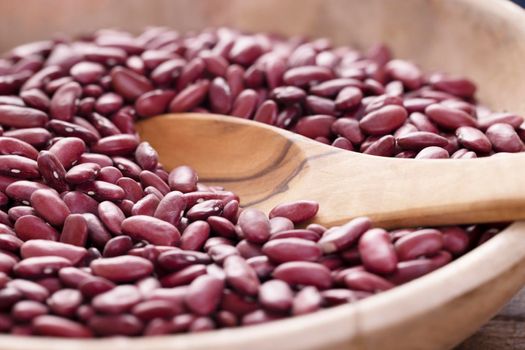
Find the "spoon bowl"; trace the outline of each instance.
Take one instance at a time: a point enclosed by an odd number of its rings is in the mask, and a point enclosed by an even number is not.
[[[525,154],[504,154],[480,159],[450,160],[419,160],[378,157],[331,147],[286,130],[243,119],[210,114],[187,113],[164,115],[138,122],[137,129],[142,139],[148,141],[159,153],[161,162],[169,169],[182,165],[191,165],[198,173],[202,182],[223,187],[238,194],[243,206],[255,207],[268,212],[276,205],[284,202],[305,199],[315,200],[321,204],[315,222],[329,226],[338,225],[358,216],[370,216],[376,225],[389,228],[406,226],[441,225],[507,221],[525,219],[525,182],[520,178],[525,171]]]

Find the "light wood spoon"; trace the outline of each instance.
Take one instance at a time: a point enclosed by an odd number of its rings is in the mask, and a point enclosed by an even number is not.
[[[460,224],[525,220],[525,154],[505,154],[479,159],[455,160],[421,160],[378,157],[339,149],[319,143],[288,131],[244,119],[206,114],[170,114],[144,120],[136,125],[142,139],[148,141],[159,153],[161,162],[169,169],[185,164],[197,170],[201,182],[222,186],[238,194],[242,205],[255,207],[268,212],[276,205],[284,202],[305,199],[318,201],[321,207],[314,222],[329,226],[341,224],[356,216],[370,216],[377,226],[389,228],[408,226]]]

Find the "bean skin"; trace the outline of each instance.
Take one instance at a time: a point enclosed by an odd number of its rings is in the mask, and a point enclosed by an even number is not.
[[[332,283],[329,269],[322,265],[313,262],[299,261],[294,261],[292,262],[287,262],[280,265],[273,271],[273,277],[277,279],[282,280],[291,285],[311,285],[321,289],[325,289],[330,287]]]
[[[135,215],[135,216],[127,218],[122,222],[121,228],[123,233],[126,234],[135,239],[143,239],[148,241],[153,244],[160,245],[173,245],[180,240],[180,234],[175,226],[159,219],[143,215]]]
[[[400,261],[411,260],[423,256],[433,255],[442,249],[443,245],[443,236],[438,230],[432,229],[426,229],[420,230],[405,235],[395,242],[395,249]]]
[[[185,299],[186,306],[194,313],[200,315],[208,315],[214,312],[219,305],[224,287],[224,281],[216,277],[205,275],[203,275],[194,280],[189,287]]]
[[[249,208],[244,210],[239,217],[238,223],[244,235],[245,239],[254,243],[264,243],[270,236],[270,224],[269,220],[264,213],[256,209]]]
[[[391,242],[390,237],[385,230],[376,228],[369,230],[363,234],[359,240],[358,247],[360,256],[366,269],[372,272],[382,274],[387,274],[395,271],[398,260],[396,254],[394,247]]]
[[[371,220],[363,216],[363,218],[357,218],[342,226],[331,229],[325,232],[318,243],[324,253],[330,253],[343,250],[348,248],[363,234],[371,227]]]
[[[32,193],[30,200],[31,204],[38,214],[48,222],[55,226],[62,226],[67,217],[71,212],[65,203],[54,190],[41,189]]]
[[[279,239],[273,239],[265,244],[262,250],[264,254],[270,258],[273,262],[280,263],[291,261],[318,261],[322,254],[321,248],[314,242],[308,240],[297,238],[281,238]]]
[[[90,266],[94,274],[106,278],[111,281],[116,282],[126,282],[135,281],[151,274],[153,270],[153,266],[151,262],[143,258],[132,256],[121,256],[109,258],[99,259],[93,261]]]
[[[269,215],[270,219],[277,217],[284,217],[290,219],[294,224],[309,220],[314,217],[317,213],[319,208],[319,204],[314,201],[302,200],[300,201],[290,202],[281,204],[275,207],[271,210]]]

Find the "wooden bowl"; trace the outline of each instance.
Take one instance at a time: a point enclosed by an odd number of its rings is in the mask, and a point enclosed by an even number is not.
[[[337,43],[366,47],[377,42],[386,42],[392,47],[397,57],[410,58],[427,70],[437,69],[469,76],[479,84],[479,99],[495,109],[525,113],[525,63],[525,12],[509,2],[500,0],[403,0],[301,0],[180,0],[129,0],[125,2],[114,0],[28,0],[21,2],[1,2],[0,51],[31,40],[47,38],[58,31],[73,33],[104,27],[119,27],[136,31],[147,25],[167,25],[183,31],[211,26],[229,25],[252,31],[271,31],[291,35],[327,36]],[[197,350],[211,349],[220,350],[248,349],[252,350],[363,349],[447,349],[460,342],[493,316],[525,283],[525,222],[517,222],[483,245],[436,272],[394,289],[357,303],[337,307],[312,314],[256,326],[197,334],[128,339],[122,338],[95,340],[66,340],[47,338],[0,336],[0,349],[12,350],[33,349],[59,350],[64,349],[93,350],[97,349],[128,350],[146,349]]]

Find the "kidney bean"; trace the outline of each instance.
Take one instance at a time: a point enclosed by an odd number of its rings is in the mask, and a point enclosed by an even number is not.
[[[32,322],[32,327],[34,332],[39,335],[60,337],[83,338],[89,338],[93,336],[90,330],[86,327],[79,323],[62,317],[50,315],[41,315],[34,318]]]
[[[125,215],[119,207],[113,203],[109,201],[103,201],[98,206],[98,215],[100,219],[108,230],[114,234],[121,234],[121,225],[125,218]]]
[[[438,230],[432,229],[423,229],[405,235],[396,241],[394,245],[398,256],[401,261],[414,259],[423,256],[433,255],[442,249],[443,245],[443,236]]]
[[[23,107],[11,105],[0,105],[0,125],[18,128],[22,128],[41,127],[45,125],[48,120],[47,114],[39,110],[33,108]]]
[[[30,198],[31,204],[38,214],[48,222],[55,226],[62,226],[65,220],[70,213],[70,210],[64,202],[55,191],[47,189],[40,189],[33,192]]]
[[[185,193],[191,192],[196,190],[196,185],[198,181],[198,177],[196,173],[193,169],[188,166],[179,166],[170,172],[168,181],[170,186],[171,190],[175,191],[179,191]]]
[[[361,149],[363,153],[372,155],[388,157],[393,155],[395,152],[395,138],[390,135],[386,135],[382,137],[377,139],[368,139],[361,145]],[[368,147],[364,147],[367,140],[370,141]]]
[[[122,223],[121,228],[123,233],[128,235],[134,239],[142,239],[157,245],[172,245],[179,241],[180,235],[176,227],[169,223],[153,217],[142,215],[136,215],[125,219]]]
[[[273,277],[277,279],[282,280],[291,285],[311,285],[321,289],[329,288],[332,282],[329,269],[322,265],[317,263],[304,261],[294,261],[290,262],[287,262],[277,266],[273,272]]]
[[[75,246],[84,247],[87,240],[88,234],[88,225],[86,219],[80,214],[71,214],[65,219],[63,227],[62,232],[60,236],[60,242]]]
[[[484,118],[479,120],[478,125],[481,130],[484,131],[488,129],[491,126],[498,123],[509,124],[515,129],[520,127],[523,123],[525,121],[523,117],[510,113],[493,113]]]
[[[279,239],[272,239],[264,245],[262,251],[267,256],[273,261],[279,263],[290,261],[316,261],[320,259],[322,252],[318,245],[312,241],[299,238],[283,238]]]
[[[127,255],[129,256],[121,256],[94,260],[90,265],[94,275],[102,277],[114,282],[126,282],[135,281],[151,274],[153,270],[153,265],[149,260],[139,257]]]
[[[133,241],[127,236],[118,236],[111,239],[105,244],[103,252],[103,257],[112,257],[124,255],[133,248]]]
[[[200,315],[208,315],[214,312],[219,305],[224,287],[224,281],[216,277],[206,275],[202,275],[195,279],[189,286],[185,299],[186,306],[194,313]]]
[[[141,215],[154,216],[155,211],[158,206],[160,202],[159,198],[153,194],[148,194],[136,202],[133,206],[131,212],[132,216]]]
[[[396,142],[402,149],[411,150],[420,150],[424,148],[432,146],[441,147],[445,147],[448,143],[447,139],[437,134],[431,132],[423,131],[416,131],[397,137]]]
[[[47,304],[54,313],[66,317],[70,317],[74,316],[77,310],[81,304],[83,299],[82,294],[77,290],[68,288],[59,290],[52,294],[50,298],[47,300]]]
[[[80,184],[85,182],[89,182],[95,180],[101,169],[100,165],[96,163],[84,163],[71,167],[65,175],[65,180],[70,184]]]
[[[431,146],[423,149],[417,154],[415,158],[418,159],[440,159],[449,158],[449,153],[444,149],[440,147],[435,146]]]
[[[171,249],[160,254],[156,262],[163,268],[167,270],[179,270],[190,265],[197,264],[207,264],[211,262],[210,257],[204,253],[200,252],[192,251],[184,251],[176,249]]]
[[[13,272],[18,276],[24,278],[33,278],[56,274],[57,271],[64,267],[70,266],[72,265],[71,261],[65,258],[58,256],[39,256],[35,257],[26,258],[16,264],[13,268]]]
[[[486,131],[486,135],[492,144],[495,151],[500,152],[519,152],[523,150],[523,144],[521,140],[516,132],[513,127],[507,124],[499,123],[495,123],[489,127]]]
[[[63,196],[63,200],[66,204],[72,213],[97,213],[98,201],[97,203],[94,199],[83,193],[78,191],[72,191],[67,193]]]
[[[65,169],[69,169],[73,165],[79,161],[81,155],[86,151],[86,147],[84,142],[80,138],[74,137],[67,137],[59,140],[55,143],[49,148],[49,152],[55,156],[58,159]]]
[[[79,247],[68,244],[46,240],[37,239],[33,239],[22,244],[20,252],[22,257],[25,259],[33,257],[38,257],[53,256],[65,258],[69,260],[74,266],[84,258],[87,253],[86,249],[82,247]]]
[[[89,328],[96,334],[100,336],[113,336],[117,335],[124,336],[132,336],[141,334],[145,325],[135,316],[128,314],[122,314],[120,315],[96,315],[89,319],[88,324]]]
[[[100,182],[104,182],[112,184],[116,184],[119,178],[123,177],[123,175],[121,171],[117,168],[112,166],[108,166],[100,169],[99,174],[98,172],[97,178]]]
[[[80,184],[76,187],[79,191],[83,192],[100,200],[107,200],[112,201],[121,200],[125,198],[124,190],[120,187],[114,184],[104,181],[93,181]]]
[[[238,224],[241,229],[245,239],[251,242],[260,244],[268,240],[270,236],[270,222],[266,215],[260,211],[256,209],[249,208],[242,211],[240,215],[238,220]]]
[[[431,80],[432,86],[437,89],[460,97],[468,98],[472,97],[475,92],[476,88],[474,84],[470,81],[466,79],[462,78],[449,77],[444,75],[435,75]]]
[[[301,118],[295,126],[293,131],[309,138],[326,137],[330,135],[332,125],[336,119],[334,117],[327,115],[314,115],[302,118]]]
[[[285,217],[281,217],[269,214],[273,217],[269,220],[270,222],[270,232],[271,236],[272,236],[277,233],[283,231],[293,230],[294,228],[294,223],[289,219]]]
[[[153,90],[153,87],[149,80],[133,71],[122,67],[116,67],[111,70],[111,76],[113,88],[115,89],[116,93],[122,96],[128,100],[135,100],[141,95],[149,91]]]
[[[169,111],[173,113],[178,113],[187,112],[196,107],[203,101],[208,93],[209,88],[210,84],[208,80],[200,80],[189,86],[185,88],[176,95],[170,103],[169,107]]]
[[[290,220],[295,223],[306,221],[312,218],[316,215],[319,208],[319,204],[315,201],[303,200],[291,202],[281,204],[275,207],[271,210],[269,215],[271,220],[275,217],[284,217]]]
[[[11,311],[11,315],[16,321],[23,322],[29,322],[36,317],[47,314],[49,312],[47,307],[44,305],[42,303],[30,300],[21,300],[14,305]]]
[[[237,255],[231,255],[224,259],[224,270],[226,277],[226,283],[239,293],[243,295],[255,295],[258,293],[260,284],[259,280],[255,271],[243,258]]]
[[[16,233],[18,237],[24,241],[35,239],[42,239],[46,240],[55,241],[58,239],[58,234],[56,230],[40,218],[36,216],[30,215],[26,215],[19,218],[15,223],[14,228]]]
[[[76,82],[68,82],[57,89],[52,98],[50,102],[50,109],[49,109],[51,118],[67,121],[71,121],[76,112],[79,97],[81,96],[82,90],[81,86]]]
[[[452,260],[452,256],[450,253],[442,251],[432,258],[421,258],[416,260],[404,261],[398,263],[397,269],[392,275],[388,276],[388,280],[397,285],[402,284],[431,272],[446,264]]]
[[[92,305],[97,312],[108,314],[121,314],[129,310],[141,301],[141,295],[136,286],[128,285],[121,285],[103,293],[99,294],[93,298]]]
[[[462,126],[467,126],[476,127],[476,120],[467,113],[461,110],[455,109],[438,104],[432,104],[425,109],[425,113],[430,119],[441,127],[447,129],[452,129],[454,130]]]
[[[51,134],[48,130],[41,128],[35,127],[37,128],[32,128],[16,129],[3,132],[3,136],[15,138],[25,142],[35,147],[40,147],[46,144],[51,138]]]
[[[330,253],[347,249],[363,234],[371,228],[371,222],[369,218],[363,217],[354,219],[342,226],[333,228],[326,231],[321,238],[318,243],[324,253]]]
[[[0,233],[0,249],[12,252],[17,252],[24,242],[11,233],[12,231],[9,231],[10,233]]]
[[[211,200],[206,200],[194,205],[186,212],[186,216],[190,221],[201,220],[205,220],[211,216],[220,215],[224,206],[224,201],[217,199],[209,199]],[[188,207],[190,206],[188,202]]]
[[[481,153],[489,153],[492,148],[492,144],[484,133],[477,129],[473,127],[464,126],[457,129],[456,134],[459,143],[465,147],[473,151]]]
[[[457,226],[452,226],[446,227],[440,229],[443,235],[443,249],[455,255],[458,255],[463,253],[467,250],[470,243],[469,237],[465,231],[461,228]]]
[[[78,163],[80,164],[89,163],[95,163],[99,165],[101,166],[99,167],[106,167],[110,166],[114,163],[113,162],[110,157],[109,157],[105,155],[92,153],[86,153],[82,154]]]
[[[313,81],[322,82],[334,78],[333,74],[331,70],[325,67],[315,66],[309,66],[307,65],[290,69],[284,73],[283,78],[283,82],[288,85],[299,86],[304,86]]]
[[[395,271],[398,260],[396,254],[394,247],[391,242],[389,234],[385,230],[376,228],[369,230],[363,234],[359,240],[358,246],[359,252],[362,262],[366,269],[372,272],[382,274],[387,274]]]
[[[271,312],[285,312],[289,310],[292,306],[294,298],[294,294],[288,284],[280,280],[270,280],[261,285],[258,296],[258,299],[262,306]]]

